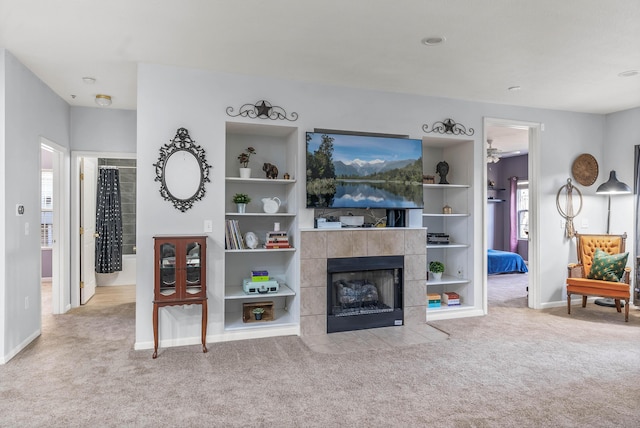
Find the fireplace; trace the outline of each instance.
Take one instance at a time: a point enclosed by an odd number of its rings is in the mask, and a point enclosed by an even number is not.
[[[383,327],[403,325],[403,309],[402,305],[404,256],[376,256],[374,257],[360,257],[327,259],[327,333]]]

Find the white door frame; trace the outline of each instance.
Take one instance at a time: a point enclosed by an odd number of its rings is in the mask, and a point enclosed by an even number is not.
[[[70,255],[69,228],[70,220],[68,208],[70,182],[69,177],[69,162],[68,149],[53,142],[44,137],[40,137],[40,146],[50,149],[53,154],[53,234],[52,263],[52,313],[57,314],[65,313],[71,308],[70,301],[70,289],[65,285],[69,283],[70,271]]]
[[[71,290],[71,307],[80,307],[80,245],[81,247],[80,230],[80,159],[83,157],[131,159],[136,159],[136,153],[104,152],[79,151],[71,151],[71,158],[71,232]]]
[[[540,300],[540,287],[539,280],[540,276],[539,231],[539,211],[540,199],[538,186],[540,173],[540,145],[541,133],[545,126],[541,123],[506,119],[484,117],[483,152],[483,183],[487,183],[486,152],[484,144],[487,140],[487,128],[492,126],[525,128],[529,131],[528,158],[529,202],[529,273],[528,308],[538,309],[542,308]],[[488,231],[487,212],[487,203],[482,203],[483,208],[482,212],[483,220],[483,307],[486,314],[488,309],[487,286],[488,269],[486,256],[488,247],[487,238]],[[487,186],[483,186],[483,201],[487,200]]]

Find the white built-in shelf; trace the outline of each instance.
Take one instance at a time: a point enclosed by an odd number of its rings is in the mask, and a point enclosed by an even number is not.
[[[225,312],[225,331],[235,330],[262,329],[277,327],[290,327],[298,325],[294,319],[293,315],[287,311],[282,309],[274,309],[274,320],[270,321],[246,323],[242,321],[242,312]]]
[[[226,254],[227,253],[254,253],[265,252],[269,253],[282,252],[292,252],[296,251],[296,248],[277,248],[279,249],[274,248],[270,249],[262,248],[257,248],[255,249],[225,249]]]
[[[228,182],[248,183],[257,184],[292,184],[296,183],[296,179],[277,179],[255,178],[248,178],[248,179],[237,177],[227,177],[224,179]]]
[[[450,214],[436,213],[423,213],[422,216],[425,217],[467,217],[471,215],[468,213],[454,213]]]
[[[469,188],[470,186],[471,185],[463,184],[423,184],[424,189],[425,188]]]
[[[427,286],[447,285],[458,284],[466,284],[470,282],[470,280],[465,278],[460,278],[451,276],[443,275],[440,280],[435,280],[431,279],[426,281]]]
[[[280,213],[275,213],[253,212],[247,212],[243,213],[231,212],[226,212],[225,215],[228,216],[236,216],[240,217],[244,216],[249,217],[294,217],[297,215],[294,213],[288,213],[284,212]]]
[[[469,244],[454,243],[450,243],[448,244],[427,244],[426,247],[428,249],[440,249],[459,248],[468,248]]]
[[[248,294],[244,292],[242,286],[227,286],[225,289],[225,299],[229,300],[261,299],[279,297],[294,296],[295,292],[284,284],[280,283],[279,291],[274,293],[254,294]]]

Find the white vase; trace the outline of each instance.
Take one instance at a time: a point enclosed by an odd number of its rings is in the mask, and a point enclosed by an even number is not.
[[[431,274],[433,278],[433,280],[438,281],[440,281],[442,277],[442,272],[431,272]]]
[[[246,204],[244,203],[238,203],[237,206],[237,212],[240,213],[245,213],[246,209]]]
[[[251,177],[251,168],[239,168],[239,170],[240,178],[246,179]]]

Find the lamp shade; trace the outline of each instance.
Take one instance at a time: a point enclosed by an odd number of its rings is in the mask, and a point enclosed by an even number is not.
[[[624,193],[631,193],[631,189],[625,184],[619,181],[614,170],[609,173],[609,179],[606,183],[602,183],[595,192],[604,195],[612,195]]]
[[[621,182],[617,179],[615,169],[610,172],[609,180],[598,187],[596,191],[597,194],[620,194],[631,193],[631,190],[627,184]]]

